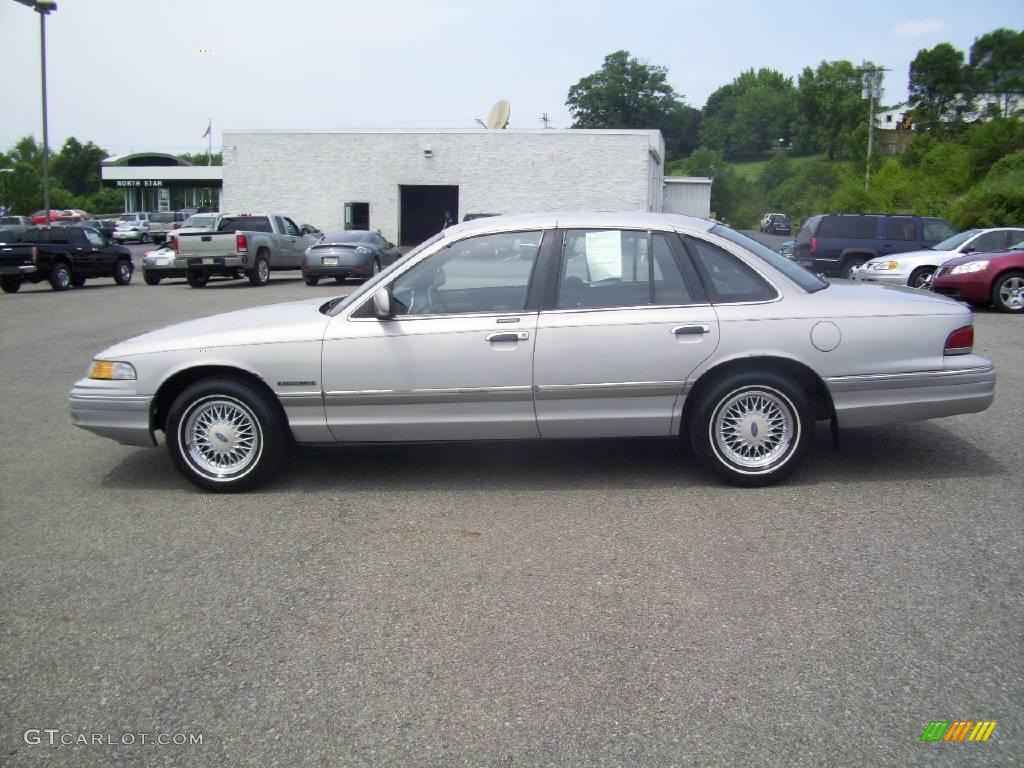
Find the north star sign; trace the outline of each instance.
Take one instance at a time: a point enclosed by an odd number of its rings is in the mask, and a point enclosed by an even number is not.
[[[163,180],[117,180],[116,185],[119,187],[163,187]]]

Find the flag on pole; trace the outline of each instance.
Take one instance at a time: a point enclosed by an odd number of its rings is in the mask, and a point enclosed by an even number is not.
[[[210,136],[211,132],[212,124],[212,119],[211,119],[206,130],[202,136],[201,137],[201,138],[205,138],[209,136]]]

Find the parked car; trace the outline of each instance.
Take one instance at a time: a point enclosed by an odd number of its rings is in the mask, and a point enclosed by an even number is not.
[[[69,396],[73,424],[125,444],[151,446],[162,430],[173,462],[187,479],[210,492],[251,488],[285,465],[291,444],[648,436],[689,439],[700,462],[736,486],[759,486],[778,481],[793,472],[811,448],[817,420],[832,420],[836,430],[982,411],[993,402],[995,375],[991,361],[972,353],[973,315],[965,305],[927,292],[898,291],[863,283],[830,284],[744,235],[710,221],[677,215],[645,213],[547,214],[489,218],[455,225],[431,238],[346,297],[283,303],[199,319],[142,335],[103,350]]]
[[[980,306],[991,303],[1000,312],[1015,313],[1024,313],[1024,242],[1019,242],[1003,252],[970,254],[949,260],[937,270],[931,286],[932,291]]]
[[[163,242],[167,238],[168,234],[177,229],[181,226],[187,217],[182,212],[160,212],[149,215],[149,221],[148,236],[151,241],[158,244]]]
[[[306,249],[302,267],[303,277],[307,285],[316,286],[321,278],[332,277],[339,283],[343,283],[347,277],[367,279],[401,258],[399,248],[375,232],[355,230],[328,232],[319,241]]]
[[[127,213],[119,215],[113,238],[119,245],[129,240],[141,243],[149,242],[149,221],[152,214],[145,212]]]
[[[828,214],[813,216],[807,220],[795,238],[795,260],[813,272],[850,279],[863,263],[878,257],[919,250],[932,246],[953,235],[955,231],[949,223],[935,217],[922,217],[906,215],[870,214]]]
[[[29,215],[34,224],[46,224],[48,219],[45,210],[39,210]],[[66,218],[61,210],[51,209],[49,213],[49,220],[51,223],[55,222],[59,222],[63,219]]]
[[[0,227],[18,234],[19,235],[31,229],[35,229],[37,225],[30,217],[20,216],[4,216],[0,218]]]
[[[500,215],[496,213],[466,213],[463,218],[463,222],[472,221],[481,218],[492,217]]]
[[[223,276],[233,278],[247,277],[251,285],[261,286],[269,282],[271,270],[294,269],[301,268],[306,248],[315,242],[315,238],[303,234],[291,218],[280,214],[262,215],[237,214],[222,216],[214,234],[180,234],[175,236],[178,254],[173,266],[186,268],[188,283],[195,288],[205,287],[210,276]]]
[[[891,256],[884,256],[870,260],[854,273],[853,279],[923,288],[929,284],[937,268],[950,259],[967,253],[1001,251],[1024,239],[1024,228],[991,228],[987,229],[971,229],[953,236],[927,249]]]
[[[0,247],[0,286],[4,293],[16,293],[24,283],[49,282],[54,291],[63,291],[73,286],[80,287],[90,278],[112,277],[118,285],[127,285],[131,281],[133,270],[130,251],[125,247],[111,244],[95,229],[78,226],[52,226],[47,228],[41,227],[24,233],[18,244]]]
[[[176,239],[172,236],[157,248],[144,253],[142,259],[142,271],[145,284],[151,286],[156,286],[164,279],[183,278],[187,277],[187,269],[183,267],[175,267],[175,259],[177,255],[175,249]]]
[[[92,219],[87,222],[87,225],[97,230],[107,239],[112,241],[117,222],[112,219]]]
[[[780,234],[791,235],[791,226],[788,218],[785,214],[777,213],[769,213],[762,219],[761,226],[761,231],[768,234],[776,235]]]

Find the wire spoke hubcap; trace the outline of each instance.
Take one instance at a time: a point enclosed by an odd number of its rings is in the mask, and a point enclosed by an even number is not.
[[[768,389],[754,388],[732,395],[722,402],[716,412],[712,426],[714,438],[719,450],[727,460],[741,467],[751,469],[763,469],[772,465],[789,452],[794,442],[796,423],[792,407],[777,393]]]
[[[261,432],[257,419],[249,408],[239,401],[225,397],[216,397],[200,401],[194,406],[183,423],[180,433],[184,443],[184,453],[196,470],[209,477],[219,479],[233,477],[245,472],[258,458],[261,452]]]

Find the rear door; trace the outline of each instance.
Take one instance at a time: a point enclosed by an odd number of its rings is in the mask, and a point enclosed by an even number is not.
[[[622,436],[669,436],[677,425],[686,378],[717,346],[720,331],[716,313],[705,297],[695,271],[676,234],[656,231],[608,229],[557,230],[556,242],[560,247],[557,288],[538,320],[534,376],[537,423],[542,437],[559,438]]]

